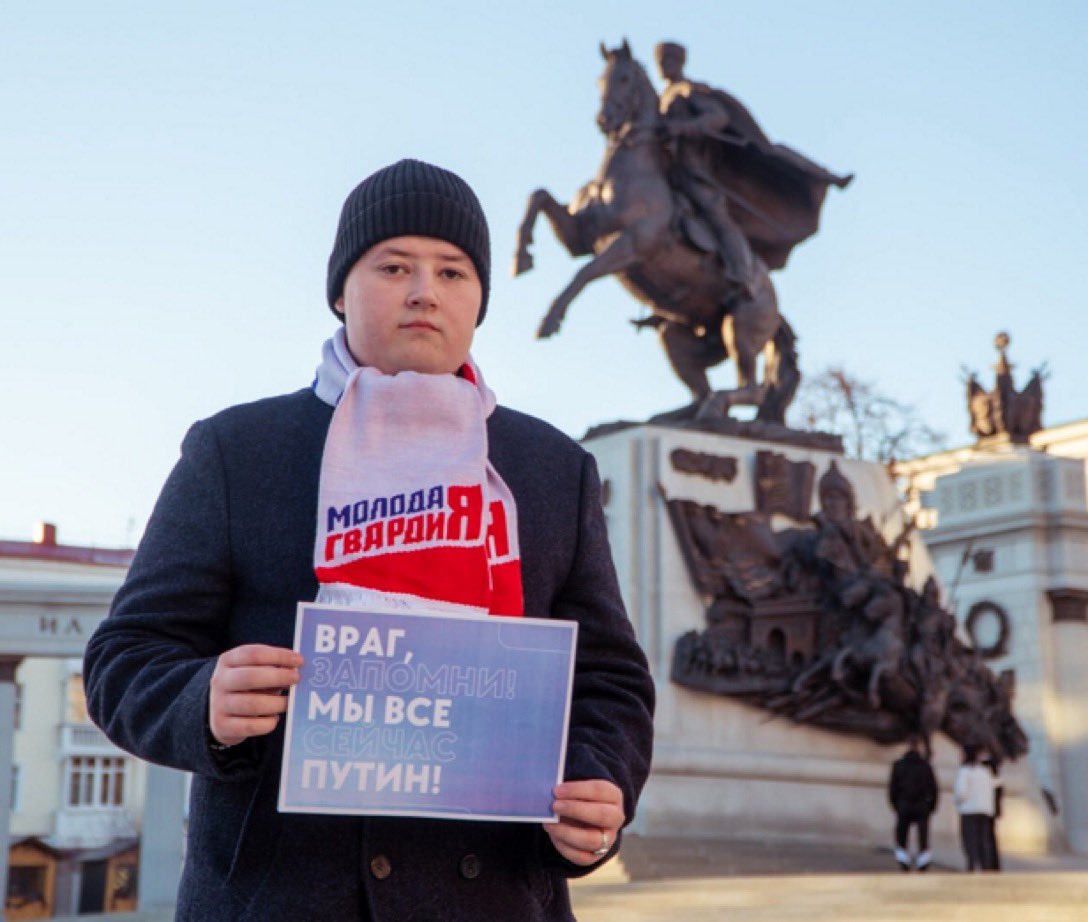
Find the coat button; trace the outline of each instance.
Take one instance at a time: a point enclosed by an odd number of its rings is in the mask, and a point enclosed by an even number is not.
[[[392,866],[389,860],[386,856],[379,854],[372,859],[369,866],[372,876],[379,880],[383,880],[390,876],[392,870]]]
[[[481,869],[481,865],[477,856],[473,854],[468,854],[463,857],[459,864],[459,873],[466,879],[472,880],[479,876]]]

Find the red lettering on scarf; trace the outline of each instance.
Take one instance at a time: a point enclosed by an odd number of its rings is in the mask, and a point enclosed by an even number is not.
[[[445,513],[441,512],[435,513],[428,513],[426,517],[426,536],[425,540],[429,541],[436,540],[443,540],[445,536],[445,528],[446,518]]]
[[[494,559],[506,557],[509,553],[509,539],[505,507],[499,499],[489,503],[489,524],[486,539],[490,557]]]
[[[384,545],[383,527],[385,523],[379,522],[373,522],[366,527],[365,540],[362,550],[365,552],[374,549],[381,549]]]
[[[447,540],[456,541],[473,541],[479,538],[482,522],[482,491],[480,487],[451,487],[447,493],[452,506],[449,511],[398,517],[370,523],[364,529],[354,528],[340,534],[327,535],[324,544],[324,560],[329,561],[338,556],[350,556],[382,550],[395,546]],[[497,500],[489,504],[485,545],[491,558],[500,559],[510,555],[510,545],[506,509],[501,501]]]
[[[418,543],[423,540],[424,532],[424,515],[418,515],[408,519],[404,540],[404,544],[411,544]]]
[[[447,492],[447,496],[450,512],[446,526],[446,537],[450,540],[476,541],[481,533],[482,504],[482,488],[478,485],[467,487],[450,486]]]

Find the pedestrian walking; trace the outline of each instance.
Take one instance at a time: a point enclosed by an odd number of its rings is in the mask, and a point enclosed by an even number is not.
[[[995,807],[995,787],[993,774],[983,761],[987,754],[985,747],[967,746],[964,751],[964,760],[957,772],[954,784],[954,798],[960,817],[962,843],[968,871],[985,870],[995,870],[996,861],[991,851],[989,830],[992,824]]]
[[[913,867],[924,872],[930,865],[932,857],[929,847],[929,822],[938,802],[938,789],[933,769],[923,752],[922,739],[916,735],[909,737],[907,752],[893,764],[888,787],[889,800],[896,815],[895,840],[895,857],[902,871],[908,871]],[[913,857],[908,847],[910,827],[916,828],[918,847],[917,857]]]

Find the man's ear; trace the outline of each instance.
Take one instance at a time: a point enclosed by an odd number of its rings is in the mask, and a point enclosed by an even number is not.
[[[334,310],[341,315],[345,315],[344,302],[344,297],[345,296],[341,295],[334,304]]]

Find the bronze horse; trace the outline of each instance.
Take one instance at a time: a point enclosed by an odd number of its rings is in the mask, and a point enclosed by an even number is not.
[[[683,228],[697,238],[698,225],[669,183],[670,155],[661,133],[658,95],[625,41],[619,49],[600,49],[607,63],[601,82],[601,105],[596,121],[609,142],[597,176],[579,190],[567,206],[559,202],[544,188],[532,192],[518,236],[514,275],[526,272],[534,265],[529,250],[537,217],[543,212],[561,243],[575,256],[594,254],[553,302],[539,327],[538,338],[556,334],[572,301],[590,281],[612,274],[653,313],[648,323],[656,326],[670,365],[698,402],[698,416],[720,416],[736,405],[757,406],[757,418],[780,423],[800,381],[793,330],[780,314],[766,264],[755,255],[757,275],[751,298],[728,276],[720,258],[687,242]],[[713,392],[706,371],[730,357],[737,363],[738,388]],[[757,359],[765,352],[764,382],[757,380]]]

